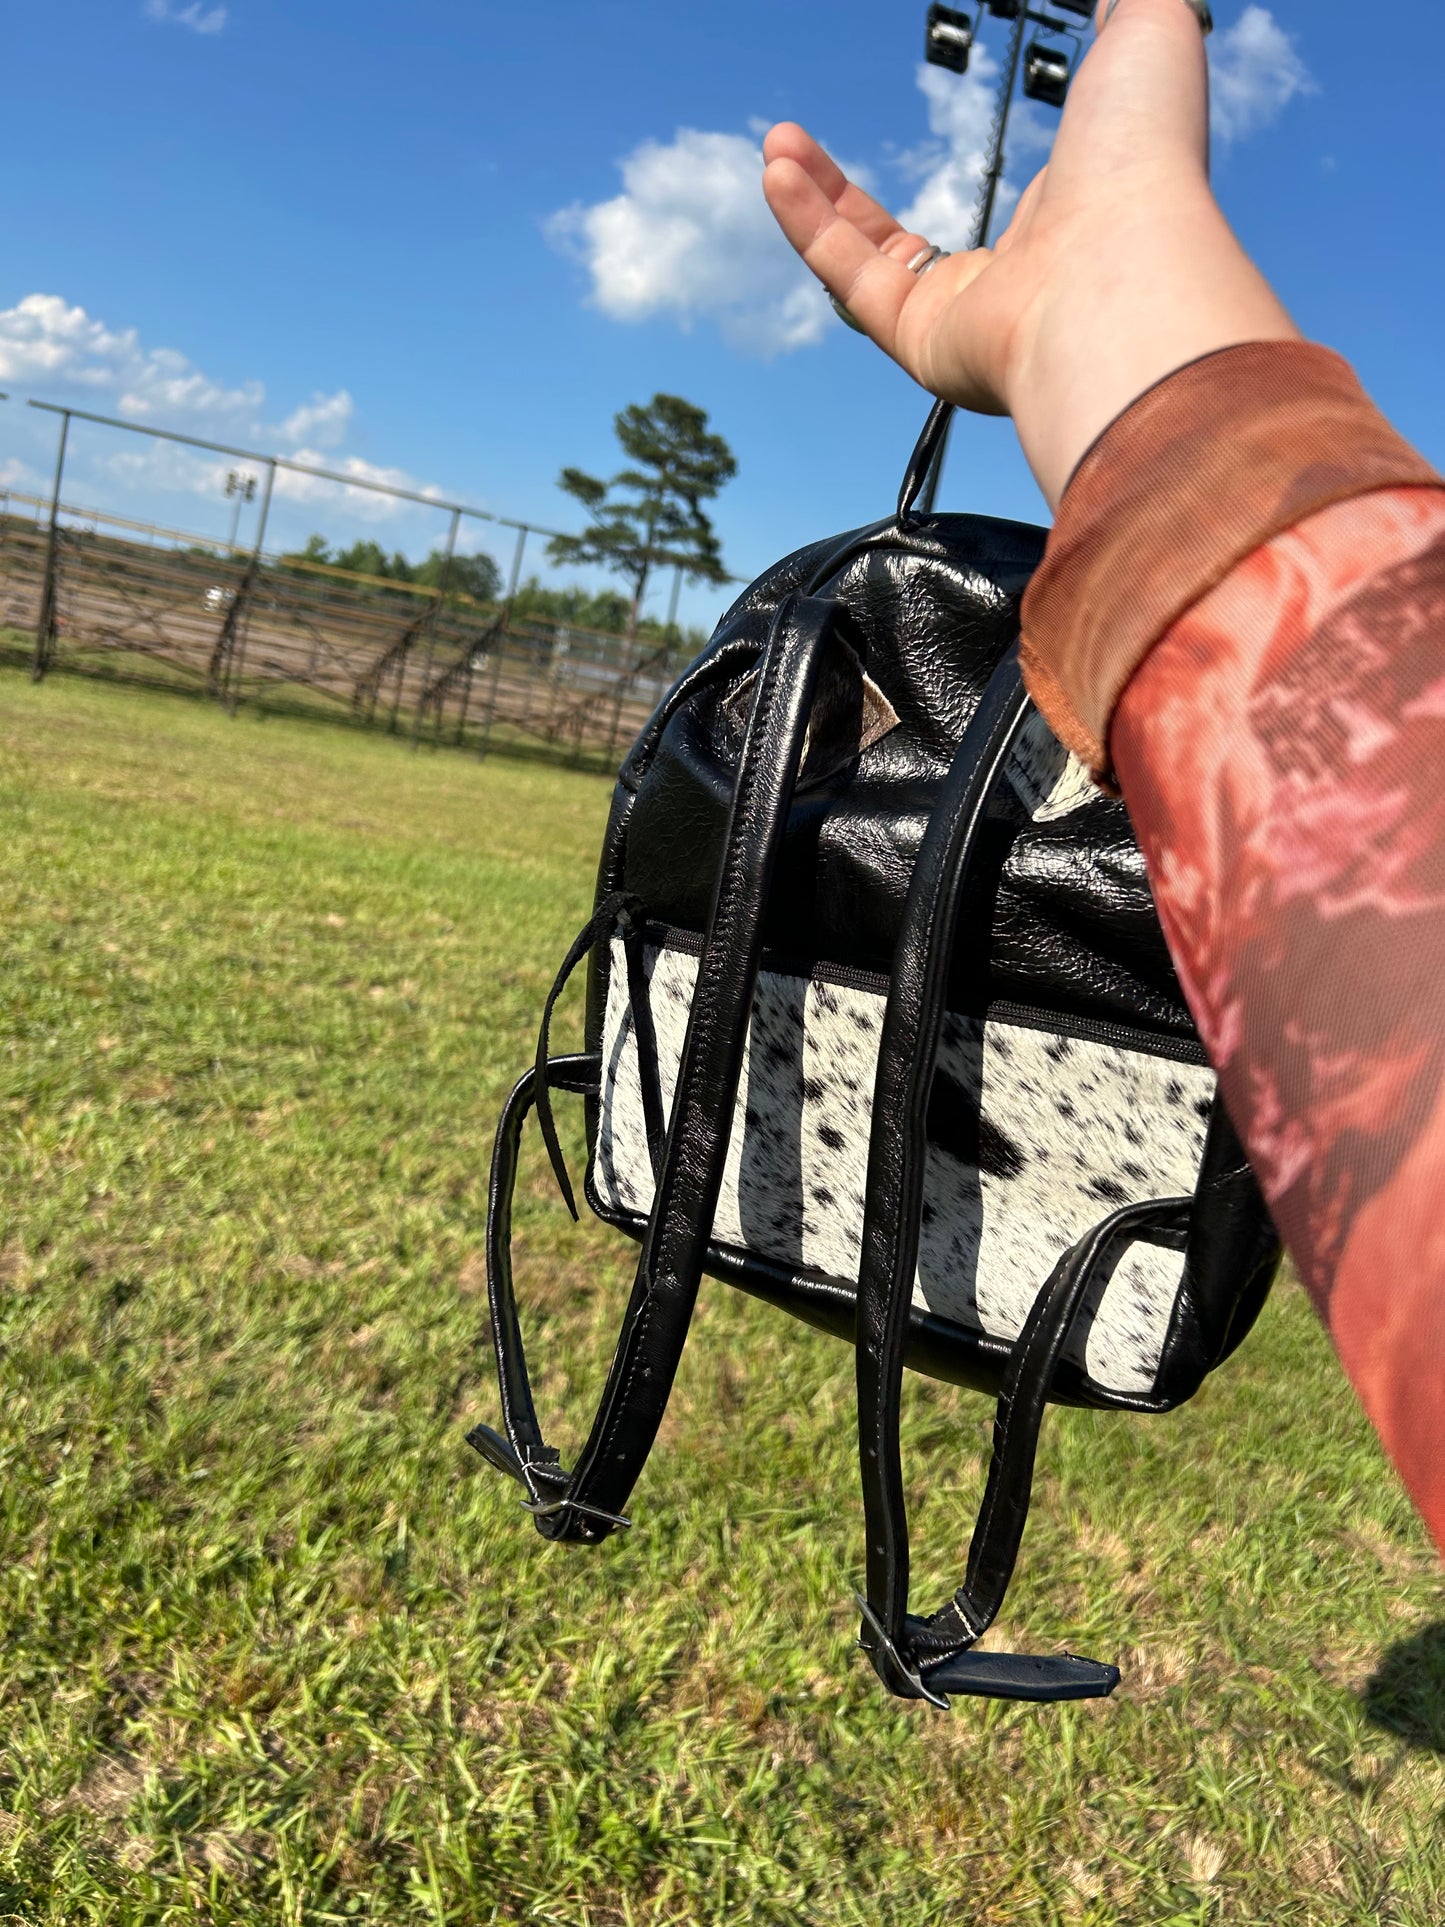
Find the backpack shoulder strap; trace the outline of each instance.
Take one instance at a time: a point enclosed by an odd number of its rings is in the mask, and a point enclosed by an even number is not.
[[[926,1621],[908,1614],[909,1541],[899,1439],[901,1385],[918,1257],[927,1151],[927,1119],[959,911],[993,789],[1030,707],[1014,648],[1001,662],[968,726],[916,859],[891,978],[875,1086],[858,1299],[856,1360],[862,1482],[867,1540],[867,1586],[860,1640],[885,1684],[896,1694],[946,1706],[945,1690],[1030,1699],[1089,1697],[1112,1691],[1118,1670],[1083,1659],[969,1652],[1000,1610],[1026,1521],[1036,1448],[1047,1396],[1068,1332],[1100,1267],[1133,1237],[1180,1243],[1188,1226],[1189,1199],[1129,1206],[1113,1214],[1064,1255],[1040,1292],[1014,1350],[996,1419],[992,1462],[963,1585],[944,1609]]]
[[[493,1318],[510,1446],[482,1427],[471,1436],[479,1451],[527,1485],[537,1526],[547,1538],[595,1543],[628,1522],[621,1513],[654,1443],[686,1340],[721,1188],[762,946],[763,921],[777,854],[801,763],[819,664],[832,635],[837,604],[822,598],[792,595],[781,604],[759,662],[709,924],[701,956],[654,1200],[619,1341],[592,1431],[570,1476],[535,1430],[514,1312]],[[525,1079],[502,1122],[506,1132],[534,1092]],[[497,1280],[510,1297],[510,1269]]]

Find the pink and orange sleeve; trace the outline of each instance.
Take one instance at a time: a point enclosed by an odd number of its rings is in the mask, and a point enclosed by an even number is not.
[[[1445,485],[1374,409],[1339,358],[1300,343],[1229,349],[1171,377],[1119,418],[1086,458],[1064,498],[1048,556],[1025,604],[1025,659],[1031,687],[1054,727],[1128,802],[1179,977],[1282,1236],[1369,1414],[1441,1549],[1445,1548]]]

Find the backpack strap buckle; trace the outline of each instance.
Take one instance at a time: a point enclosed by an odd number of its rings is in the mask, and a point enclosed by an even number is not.
[[[614,1530],[630,1529],[632,1522],[626,1517],[569,1497],[565,1489],[571,1476],[562,1468],[557,1454],[548,1450],[545,1457],[523,1460],[507,1439],[485,1424],[478,1424],[467,1437],[467,1442],[494,1466],[525,1487],[529,1496],[521,1501],[522,1507],[538,1519],[554,1518],[569,1510],[604,1524]],[[561,1489],[553,1497],[545,1489],[550,1486]]]
[[[868,1653],[875,1670],[889,1691],[899,1698],[923,1699],[940,1710],[950,1710],[950,1701],[925,1682],[921,1670],[910,1667],[863,1594],[855,1594],[855,1601],[862,1615],[865,1631],[871,1634],[871,1639],[860,1638],[858,1644]]]
[[[522,1507],[538,1519],[550,1518],[569,1511],[606,1524],[610,1529],[630,1530],[633,1522],[627,1517],[564,1495],[554,1500],[545,1501],[535,1498],[521,1501]]]

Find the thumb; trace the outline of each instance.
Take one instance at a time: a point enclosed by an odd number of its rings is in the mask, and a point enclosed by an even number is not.
[[[1185,172],[1207,177],[1209,113],[1208,66],[1201,20],[1189,0],[1105,0],[1099,32],[1071,86],[1051,162],[1053,192],[1087,183],[1095,187],[1116,176],[1126,178]]]

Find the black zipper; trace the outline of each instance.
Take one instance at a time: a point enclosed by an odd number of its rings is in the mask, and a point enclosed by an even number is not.
[[[1206,1066],[1209,1058],[1198,1039],[1170,1036],[1111,1021],[1045,1011],[1009,1000],[994,1000],[982,1011],[950,1012],[977,1022],[997,1022],[1076,1040],[1095,1043],[1191,1065]],[[761,967],[769,974],[805,978],[886,997],[890,985],[887,974],[820,960],[811,964],[765,950]],[[663,947],[692,956],[701,956],[704,940],[701,934],[679,928],[649,923],[645,940],[651,947]]]

